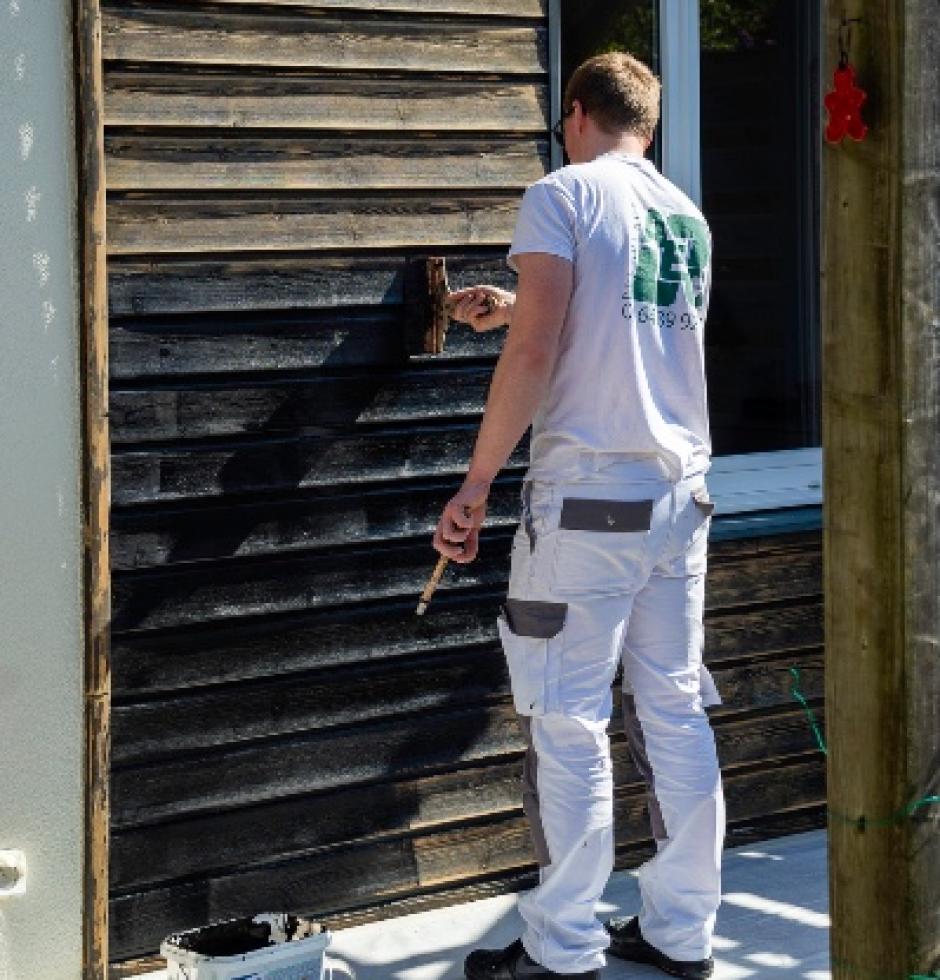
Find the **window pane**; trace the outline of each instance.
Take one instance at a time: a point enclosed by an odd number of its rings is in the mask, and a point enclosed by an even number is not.
[[[594,55],[613,50],[628,52],[649,66],[660,77],[657,12],[659,3],[654,0],[561,0],[561,81],[563,93],[571,74],[581,62]],[[658,126],[653,141],[646,155],[660,165],[660,139]]]
[[[700,0],[702,209],[713,232],[713,283],[705,333],[713,452],[720,455],[820,445],[818,407],[817,218],[818,212],[815,60],[818,3],[786,0]]]

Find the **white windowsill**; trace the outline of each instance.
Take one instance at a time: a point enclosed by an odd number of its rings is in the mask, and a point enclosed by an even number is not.
[[[707,478],[710,495],[716,505],[715,516],[789,507],[822,505],[822,448],[815,447],[806,449],[776,451],[714,457]]]

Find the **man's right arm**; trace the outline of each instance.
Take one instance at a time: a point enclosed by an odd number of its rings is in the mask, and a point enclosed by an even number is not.
[[[494,286],[479,285],[449,293],[446,300],[451,306],[451,315],[453,319],[467,323],[478,333],[510,325],[516,299],[515,293]]]

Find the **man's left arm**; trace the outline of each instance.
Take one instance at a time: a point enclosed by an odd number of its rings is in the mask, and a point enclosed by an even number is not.
[[[432,543],[438,552],[459,563],[468,563],[477,556],[479,536],[491,484],[530,424],[545,393],[556,362],[559,342],[573,287],[573,263],[567,259],[545,252],[527,252],[514,256],[519,275],[514,313],[491,383],[486,407],[465,481],[460,491],[446,504]]]

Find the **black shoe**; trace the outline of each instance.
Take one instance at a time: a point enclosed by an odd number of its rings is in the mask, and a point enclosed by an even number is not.
[[[526,977],[535,980],[599,980],[599,970],[593,970],[571,974],[554,972],[532,960],[525,951],[520,938],[504,949],[496,950],[477,950],[469,954],[465,961],[464,968],[467,980],[521,980]]]
[[[704,960],[692,961],[674,960],[645,940],[640,931],[638,917],[628,918],[613,918],[604,926],[611,937],[611,944],[607,952],[620,958],[632,961],[652,964],[669,975],[690,980],[702,980],[713,974],[714,962],[711,956]]]

